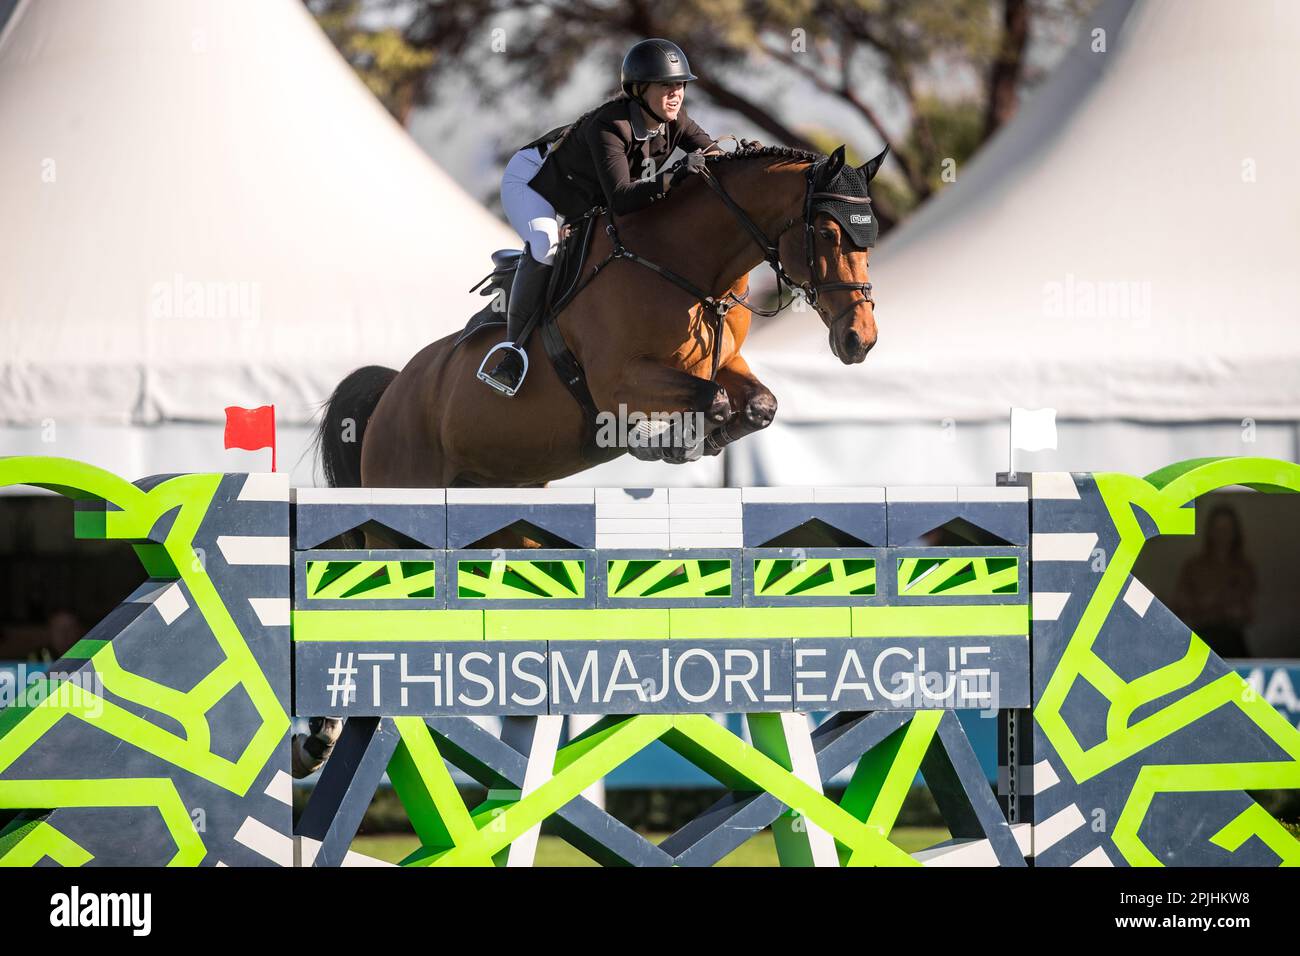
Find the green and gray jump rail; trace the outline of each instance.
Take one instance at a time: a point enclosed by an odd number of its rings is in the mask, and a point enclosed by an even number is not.
[[[0,486],[37,485],[75,499],[75,536],[129,541],[149,578],[0,716],[0,865],[371,865],[349,846],[384,775],[393,785],[422,844],[403,865],[531,865],[541,823],[602,865],[711,865],[770,825],[782,865],[1280,865],[1300,863],[1300,844],[1246,792],[1300,787],[1300,735],[1130,573],[1145,541],[1159,534],[1194,534],[1196,497],[1235,484],[1267,492],[1300,492],[1300,465],[1246,458],[1189,461],[1150,475],[1036,473],[1004,487],[661,489],[296,489],[283,474],[163,474],[133,483],[67,458],[0,458]],[[657,845],[610,816],[583,792],[657,740],[713,777],[726,796]],[[288,736],[292,715],[347,717],[344,731],[294,831]],[[933,794],[953,839],[911,855],[889,840],[901,806],[919,772]],[[980,710],[999,723],[999,782],[990,787],[955,711]],[[493,551],[475,546],[502,528],[521,530],[544,547]],[[395,546],[382,551],[327,547],[358,528]],[[482,784],[487,798],[470,806],[456,787],[453,767]],[[565,716],[591,715],[588,730],[565,740]],[[745,739],[713,718],[743,713]]]

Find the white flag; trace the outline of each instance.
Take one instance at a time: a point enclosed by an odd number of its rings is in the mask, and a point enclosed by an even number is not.
[[[1035,409],[1015,408],[1011,409],[1011,445],[1013,449],[1032,451],[1057,448],[1056,408]]]

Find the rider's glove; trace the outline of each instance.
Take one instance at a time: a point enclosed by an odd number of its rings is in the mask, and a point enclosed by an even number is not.
[[[676,164],[676,171],[671,175],[670,186],[676,186],[689,175],[702,173],[705,169],[707,164],[702,151],[698,150],[688,154]]]

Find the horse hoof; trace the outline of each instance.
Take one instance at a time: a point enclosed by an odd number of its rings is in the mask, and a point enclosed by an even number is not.
[[[291,743],[291,772],[294,779],[302,779],[320,770],[329,758],[342,731],[343,721],[339,718],[311,718],[310,725],[311,734],[294,734]]]
[[[730,401],[725,390],[720,387],[712,402],[705,412],[706,418],[712,423],[716,425],[726,422],[732,415]]]
[[[747,402],[744,413],[747,421],[754,429],[760,429],[768,427],[774,419],[777,407],[775,397],[769,393],[755,396]]]

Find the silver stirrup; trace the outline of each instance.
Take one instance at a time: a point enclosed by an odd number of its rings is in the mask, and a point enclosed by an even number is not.
[[[520,348],[510,341],[504,341],[492,347],[486,354],[477,372],[478,379],[508,397],[513,397],[522,385],[528,372],[529,362],[526,351]],[[495,354],[503,349],[512,351],[519,355],[523,364],[523,369],[520,375],[518,385],[513,388],[507,386],[490,376],[486,369]]]

